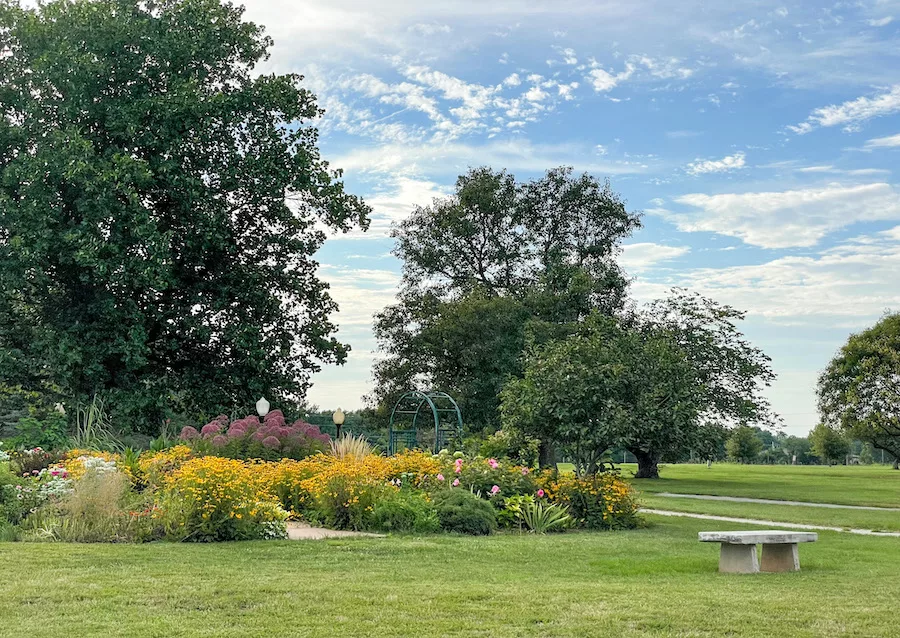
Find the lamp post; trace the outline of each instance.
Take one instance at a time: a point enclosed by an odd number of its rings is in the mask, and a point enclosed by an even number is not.
[[[341,434],[341,429],[345,419],[345,415],[339,407],[333,414],[333,422],[336,427],[336,439],[339,439]]]
[[[256,402],[256,409],[259,416],[263,418],[267,415],[270,409],[270,403],[263,396]]]

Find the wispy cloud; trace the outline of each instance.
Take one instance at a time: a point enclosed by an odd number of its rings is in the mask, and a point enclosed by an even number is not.
[[[784,191],[719,194],[712,195],[697,193],[675,197],[675,202],[693,209],[686,212],[675,212],[662,208],[647,211],[662,217],[675,224],[679,230],[689,232],[710,232],[739,238],[747,244],[771,249],[813,246],[830,233],[862,221],[900,220],[900,194],[887,182],[849,186],[831,184],[820,187]]]
[[[866,141],[865,148],[869,149],[882,148],[889,148],[900,147],[900,134],[896,134],[889,136],[870,139]]]
[[[842,126],[844,131],[849,132],[858,130],[863,122],[872,118],[888,115],[900,112],[900,84],[896,84],[887,91],[871,97],[863,96],[853,100],[847,101],[839,105],[832,105],[815,109],[803,123],[787,126],[788,130],[798,134],[806,134],[819,127]]]
[[[718,160],[698,160],[687,165],[686,170],[689,174],[697,175],[702,174],[726,172],[743,168],[745,165],[745,153],[739,152]]]

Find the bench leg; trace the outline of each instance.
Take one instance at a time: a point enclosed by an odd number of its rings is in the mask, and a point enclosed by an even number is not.
[[[759,573],[759,565],[757,557],[756,545],[722,543],[720,552],[719,571],[723,573]]]
[[[761,570],[765,572],[779,572],[800,571],[798,547],[797,543],[785,543],[783,544],[763,544],[762,549],[761,566]]]

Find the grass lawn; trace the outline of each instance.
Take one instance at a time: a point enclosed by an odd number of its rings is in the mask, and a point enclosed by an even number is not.
[[[900,471],[893,470],[888,466],[788,466],[744,465],[717,463],[710,468],[703,464],[666,465],[660,469],[661,479],[632,480],[635,487],[643,493],[664,492],[721,495],[843,504],[900,507]],[[625,478],[637,470],[635,465],[619,465]]]
[[[836,533],[820,533],[820,542],[801,546],[801,574],[718,575],[718,545],[697,543],[697,531],[729,528],[714,522],[648,516],[654,526],[632,532],[568,534],[542,537],[507,535],[486,538],[436,537],[218,544],[79,545],[10,543],[0,545],[6,573],[0,584],[0,635],[5,636],[362,636],[761,636],[897,636],[896,604],[900,593],[900,544],[897,539],[861,537]]]
[[[827,509],[801,506],[737,503],[699,500],[655,496],[652,492],[643,492],[639,501],[644,507],[657,509],[775,521],[883,531],[900,531],[900,512],[880,512],[853,510]]]

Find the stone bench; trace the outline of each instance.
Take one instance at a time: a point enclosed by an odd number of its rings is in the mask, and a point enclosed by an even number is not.
[[[798,543],[818,541],[817,533],[774,530],[768,531],[744,531],[700,532],[699,537],[700,542],[717,542],[721,544],[719,571],[727,573],[746,573],[799,571],[800,567],[799,560]],[[758,563],[756,544],[762,544],[762,558]]]

